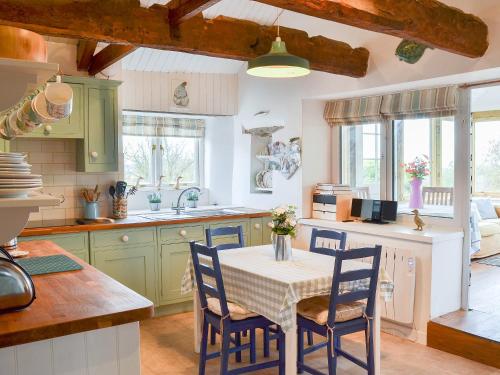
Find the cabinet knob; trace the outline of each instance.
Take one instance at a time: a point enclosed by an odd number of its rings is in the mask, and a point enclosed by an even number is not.
[[[182,237],[185,237],[187,235],[187,231],[185,230],[180,230],[179,233]]]
[[[91,157],[95,159],[99,156],[98,152],[94,151],[93,150],[90,154]]]
[[[129,237],[127,235],[123,235],[121,238],[122,242],[127,242],[129,241]]]
[[[50,125],[45,125],[44,127],[44,131],[46,134],[50,134],[52,130],[52,126]]]
[[[254,225],[255,230],[256,229],[260,229],[261,228],[261,224],[257,223]]]

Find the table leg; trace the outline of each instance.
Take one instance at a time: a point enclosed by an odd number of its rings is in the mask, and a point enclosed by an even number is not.
[[[293,319],[291,328],[285,332],[285,346],[286,344],[285,353],[285,375],[297,375],[297,334],[296,311],[296,305],[294,305],[292,313]]]
[[[203,317],[201,313],[198,290],[193,293],[193,302],[194,324],[194,352],[199,353],[200,351],[200,347],[202,328],[203,321]]]
[[[375,316],[373,320],[374,349],[375,373],[375,375],[380,375],[381,371],[381,349],[380,345],[381,333],[380,327],[381,323],[381,310],[380,306],[383,301],[378,292],[377,291],[377,296],[375,306]]]

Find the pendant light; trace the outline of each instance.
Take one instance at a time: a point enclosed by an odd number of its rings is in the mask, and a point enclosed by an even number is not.
[[[279,14],[277,20],[277,35],[276,40],[272,42],[271,50],[266,54],[258,57],[249,61],[248,65],[247,74],[254,76],[268,78],[290,78],[306,76],[310,73],[310,66],[308,60],[298,56],[288,53],[285,42],[281,40],[280,35]]]

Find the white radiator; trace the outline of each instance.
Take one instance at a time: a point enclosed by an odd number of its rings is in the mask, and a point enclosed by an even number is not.
[[[414,319],[415,285],[416,263],[414,251],[407,249],[383,246],[382,250],[381,265],[392,279],[394,286],[394,295],[392,301],[382,303],[381,310],[381,314],[382,318],[409,325],[413,323]],[[372,244],[349,241],[347,245],[349,249],[375,246]]]

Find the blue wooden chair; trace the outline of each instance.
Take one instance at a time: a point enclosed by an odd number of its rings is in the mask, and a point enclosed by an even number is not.
[[[346,242],[347,234],[344,232],[338,232],[330,230],[320,230],[314,227],[312,230],[310,246],[310,251],[316,253],[327,255],[335,255],[336,251],[342,251],[346,249]],[[322,246],[318,246],[318,238],[326,240],[334,240],[339,241],[337,248],[335,249],[330,248]]]
[[[190,247],[203,317],[202,337],[200,350],[199,367],[199,375],[205,375],[206,361],[220,356],[220,375],[234,375],[278,366],[280,375],[285,375],[285,346],[284,333],[279,329],[280,338],[279,359],[246,366],[235,369],[229,371],[229,355],[233,353],[239,353],[243,350],[249,349],[251,358],[256,356],[255,340],[243,345],[236,338],[240,332],[248,330],[253,333],[257,329],[263,329],[275,324],[264,317],[244,309],[227,301],[226,297],[218,254],[214,247],[210,248],[204,245],[190,241]],[[213,353],[207,353],[208,335],[209,324],[216,329],[217,334],[221,335],[221,350]],[[211,260],[211,265],[200,263],[200,255],[207,257]],[[215,280],[215,285],[206,282],[206,278]],[[234,311],[236,306],[239,311]]]
[[[335,256],[337,251],[344,251],[346,248],[346,244],[347,232],[338,232],[331,230],[320,230],[314,227],[312,230],[310,245],[310,252],[322,254],[324,255]],[[326,240],[330,241],[331,240],[338,241],[338,246],[333,249],[329,247],[324,246]],[[309,331],[306,331],[308,343],[309,347],[314,344],[313,339],[313,332]],[[318,239],[323,239],[323,242],[321,246],[318,246]],[[336,342],[336,346],[341,347],[340,338],[338,338],[338,342]]]
[[[327,350],[329,375],[336,375],[337,356],[341,355],[361,367],[367,370],[369,375],[373,375],[375,370],[374,365],[374,355],[373,320],[381,253],[381,245],[373,248],[364,248],[338,252],[336,257],[331,292],[330,296],[315,297],[300,302],[297,307],[298,343],[298,373],[305,371],[315,375],[323,375],[322,373],[304,364],[304,356],[326,346]],[[334,343],[336,338],[360,331],[365,331],[366,343],[366,363],[337,347]],[[347,260],[356,260],[372,257],[371,268],[358,270],[342,272],[343,262]],[[304,349],[303,330],[309,330],[326,338],[326,341]],[[341,283],[351,283],[354,287],[347,290],[341,290]]]
[[[224,227],[212,229],[206,229],[206,241],[208,247],[213,247],[213,237],[223,236],[238,235],[238,243],[229,243],[221,244],[216,246],[217,250],[224,250],[238,248],[242,248],[245,246],[244,241],[243,231],[243,227],[241,226],[228,227]]]
[[[221,244],[214,247],[218,250],[225,250],[238,248],[242,248],[245,246],[244,244],[243,227],[241,226],[225,227],[218,228],[212,229],[208,228],[205,230],[206,238],[206,242],[208,247],[213,247],[213,241],[214,237],[225,236],[238,235],[238,243],[229,243]],[[210,344],[215,346],[216,340],[216,334],[215,329],[211,326],[210,333]],[[246,331],[242,333],[245,338],[248,335]]]

